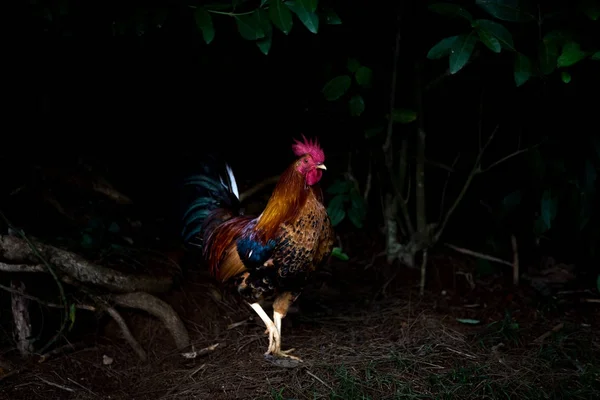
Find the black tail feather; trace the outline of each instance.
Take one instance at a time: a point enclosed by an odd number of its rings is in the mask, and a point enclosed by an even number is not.
[[[181,237],[185,243],[201,245],[200,241],[196,240],[202,232],[204,222],[212,211],[219,208],[227,209],[233,215],[239,215],[240,202],[237,182],[229,165],[218,161],[215,157],[208,157],[200,164],[200,172],[184,179],[184,194],[182,212],[182,228]]]

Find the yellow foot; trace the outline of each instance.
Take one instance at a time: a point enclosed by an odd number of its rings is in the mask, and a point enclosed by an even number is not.
[[[295,360],[299,362],[304,362],[299,358],[288,353],[290,353],[295,350],[293,347],[292,349],[284,350],[279,350],[267,351],[265,354],[266,357],[285,358]]]

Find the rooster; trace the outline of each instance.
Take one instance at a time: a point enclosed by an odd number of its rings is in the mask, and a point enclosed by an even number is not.
[[[241,215],[238,187],[231,168],[226,164],[222,175],[212,171],[210,165],[204,164],[203,173],[187,179],[186,184],[195,188],[194,199],[184,213],[183,239],[187,243],[196,238],[212,275],[220,282],[231,284],[266,325],[269,341],[266,357],[301,359],[288,353],[294,350],[281,351],[281,324],[291,304],[297,299],[311,274],[328,260],[334,244],[334,232],[323,201],[322,191],[317,185],[326,169],[324,152],[316,140],[309,140],[303,137],[303,141],[296,141],[291,147],[297,158],[281,175],[262,213],[258,217]],[[273,300],[273,319],[269,317],[261,305],[262,300]]]

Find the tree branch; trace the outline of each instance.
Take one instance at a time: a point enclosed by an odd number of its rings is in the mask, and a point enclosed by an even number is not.
[[[536,144],[525,149],[520,149],[492,163],[486,168],[481,168],[481,161],[484,154],[494,138],[499,128],[498,124],[483,145],[482,145],[471,170],[460,192],[452,205],[444,217],[435,235],[434,241],[437,242],[442,234],[448,221],[462,200],[474,178],[477,175],[488,171],[492,168],[510,159],[542,145],[544,141]]]
[[[449,166],[445,164],[434,160],[430,160],[426,158],[425,159],[424,161],[426,165],[429,165],[446,171],[450,173],[454,172],[454,165],[450,166]],[[417,157],[412,157],[415,158]]]
[[[513,253],[513,266],[512,264],[513,270],[513,285],[517,286],[519,285],[520,273],[520,269],[518,249],[517,240],[515,234],[511,235],[511,242]]]
[[[369,155],[369,163],[366,181],[363,197],[366,206],[368,203],[368,199],[370,192],[372,184],[372,161],[371,152]]]
[[[391,170],[393,162],[391,151],[393,128],[393,113],[395,106],[395,101],[397,82],[397,73],[399,61],[401,33],[400,20],[400,14],[398,14],[397,21],[398,25],[395,42],[392,71],[392,78],[390,91],[389,112],[389,117],[386,134],[386,139],[383,146],[383,151],[386,157],[386,166]]]
[[[428,249],[424,248],[422,252],[421,271],[420,281],[419,292],[420,296],[423,296],[424,294],[426,279],[426,271],[428,256]]]
[[[38,273],[47,272],[42,264],[31,264],[33,265],[25,264],[12,264],[0,262],[0,272],[17,273],[25,272],[28,273]]]
[[[451,168],[448,172],[443,188],[441,196],[440,204],[439,219],[440,221],[443,217],[443,213],[446,193],[448,184],[449,183],[451,174],[460,157],[459,153],[454,160]]]
[[[450,248],[460,253],[472,256],[477,258],[510,266],[512,267],[513,263],[496,257],[477,252],[464,248],[459,247],[448,243],[444,243],[445,246]]]
[[[416,202],[416,213],[417,229],[419,236],[420,245],[424,247],[420,271],[420,288],[419,292],[422,297],[424,294],[426,279],[427,261],[428,257],[427,250],[431,236],[427,230],[426,194],[425,187],[425,160],[426,134],[424,124],[424,112],[421,83],[420,70],[420,66],[417,61],[415,64],[415,94],[417,106],[418,129],[417,132],[417,155],[415,172],[416,188],[415,192]]]
[[[81,283],[95,285],[113,292],[132,292],[136,291],[157,292],[167,291],[172,285],[172,276],[160,276],[156,277],[148,275],[127,274],[89,262],[79,255],[45,244],[36,241],[32,241],[41,256],[55,267],[61,280],[66,282],[70,278]],[[24,240],[12,236],[0,235],[0,258],[20,264],[10,266],[5,263],[0,263],[0,270],[14,272],[45,272],[39,268],[37,256]],[[21,264],[32,263],[27,267]]]
[[[540,143],[524,149],[520,149],[492,163],[487,167],[485,168],[480,168],[479,172],[477,173],[482,173],[486,172],[502,163],[507,161],[514,157],[527,152],[541,145],[544,142],[540,142]]]
[[[391,178],[392,184],[395,190],[396,194],[393,202],[396,203],[396,197],[400,203],[400,207],[403,219],[406,225],[407,234],[412,236],[414,230],[403,193],[403,187],[397,187],[393,177],[393,152],[392,148],[393,126],[394,122],[392,117],[395,107],[395,103],[397,83],[397,73],[399,64],[401,33],[401,26],[400,24],[401,16],[398,12],[397,21],[398,25],[396,33],[392,67],[392,74],[390,87],[389,116],[386,133],[386,138],[382,148],[384,155],[385,163]],[[396,224],[395,212],[392,214],[388,213],[388,217],[394,217],[393,221],[388,219],[385,224]],[[403,152],[407,151],[407,142],[405,146],[403,141]],[[405,175],[405,168],[403,171],[401,163],[401,175]],[[404,185],[404,179],[400,177],[401,185]],[[406,157],[402,157],[401,162],[406,161]],[[393,231],[398,231],[394,227]],[[392,231],[388,228],[388,233]]]
[[[415,63],[415,94],[417,106],[418,129],[416,151],[417,155],[415,172],[416,188],[416,208],[417,230],[420,235],[424,235],[427,228],[427,224],[425,184],[425,158],[426,136],[424,125],[424,111],[420,81],[419,63]]]
[[[382,147],[385,163],[395,196],[385,195],[384,213],[386,228],[386,248],[388,264],[397,258],[408,258],[401,256],[405,249],[398,241],[398,226],[397,215],[398,201],[406,230],[406,234],[412,237],[414,232],[406,200],[403,195],[404,185],[404,178],[406,175],[406,155],[401,156],[400,183],[399,185],[394,178],[394,153],[392,148],[393,130],[394,122],[392,117],[395,107],[400,50],[401,34],[401,15],[398,11],[397,18],[397,30],[395,38],[389,99],[389,116],[387,124],[386,137]],[[407,143],[405,138],[403,138],[402,151],[403,154],[407,152]]]
[[[499,128],[498,124],[492,133],[491,133],[486,142],[482,147],[478,154],[471,170],[460,192],[451,206],[445,214],[441,223],[434,237],[434,242],[438,242],[450,218],[462,200],[468,189],[474,177],[479,173],[482,157],[485,151],[492,141]]]

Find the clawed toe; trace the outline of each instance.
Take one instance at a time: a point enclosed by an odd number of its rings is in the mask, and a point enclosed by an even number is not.
[[[272,352],[268,351],[265,355],[265,356],[269,356],[277,358],[285,358],[295,360],[299,362],[303,362],[300,358],[293,355],[289,354],[290,353],[296,349],[291,348],[293,349],[274,351]]]

